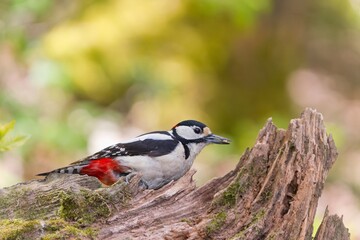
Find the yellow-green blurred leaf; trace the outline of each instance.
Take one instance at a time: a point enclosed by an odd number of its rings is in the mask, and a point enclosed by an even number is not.
[[[23,144],[29,137],[30,136],[25,135],[21,135],[13,136],[9,137],[10,134],[13,129],[14,129],[16,120],[14,120],[2,125],[0,125],[0,153],[3,152],[10,150],[14,148]]]
[[[0,126],[0,140],[2,140],[5,136],[5,135],[9,133],[10,130],[14,130],[13,129],[15,125],[15,120],[14,120],[10,122]]]
[[[23,144],[29,137],[30,136],[23,135],[19,135],[21,136],[17,136],[9,140],[5,141],[0,141],[0,152],[4,152],[10,150]]]

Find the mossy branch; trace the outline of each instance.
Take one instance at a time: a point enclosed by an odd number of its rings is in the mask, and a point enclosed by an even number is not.
[[[337,156],[336,148],[332,137],[326,134],[321,114],[311,109],[306,109],[299,119],[292,119],[287,130],[279,129],[269,120],[261,131],[253,148],[246,150],[235,168],[224,176],[213,180],[198,189],[192,179],[195,170],[191,170],[182,179],[171,183],[158,190],[142,190],[137,187],[141,176],[135,176],[128,185],[121,181],[110,187],[102,187],[98,180],[92,177],[75,175],[51,175],[43,181],[31,181],[0,190],[0,235],[5,239],[27,239],[32,238],[55,239],[73,238],[86,239],[312,239],[314,218],[317,205],[327,175]],[[349,233],[338,216],[330,216],[326,213],[324,219],[316,235],[316,239],[335,239],[339,236],[343,239],[349,239]]]

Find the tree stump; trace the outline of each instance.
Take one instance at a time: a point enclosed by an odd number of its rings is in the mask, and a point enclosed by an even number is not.
[[[136,176],[127,185],[121,180],[110,187],[102,187],[96,178],[85,176],[52,174],[44,180],[34,180],[0,190],[0,238],[5,239],[30,239],[34,238],[53,239],[238,239],[312,239],[313,231],[313,222],[318,202],[327,175],[337,156],[336,148],[332,136],[326,134],[322,115],[314,110],[306,109],[299,119],[292,119],[287,130],[279,129],[269,119],[259,134],[254,146],[243,154],[234,170],[219,178],[214,179],[198,189],[192,179],[195,170],[189,171],[184,177],[157,190],[142,190],[137,187],[141,176]],[[315,239],[351,239],[339,216],[332,216],[326,211],[323,221],[316,234]]]

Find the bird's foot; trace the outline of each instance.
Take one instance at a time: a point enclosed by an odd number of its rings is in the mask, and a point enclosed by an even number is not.
[[[130,173],[125,176],[124,183],[128,185],[131,182],[132,178],[139,174],[138,172],[132,172]],[[147,183],[144,181],[140,179],[139,184],[138,183],[139,188],[143,189],[147,189],[149,188]]]
[[[136,172],[133,172],[129,173],[129,174],[125,176],[125,183],[128,184],[129,184],[131,180],[136,174]]]

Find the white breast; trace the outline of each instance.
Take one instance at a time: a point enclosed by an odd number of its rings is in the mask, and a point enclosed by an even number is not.
[[[171,181],[176,180],[183,176],[191,167],[195,158],[200,151],[206,146],[205,142],[204,144],[189,144],[190,156],[185,160],[185,152],[184,148],[182,144],[178,144],[178,145],[171,154],[168,154],[164,156],[156,157],[152,158],[147,156],[122,156],[117,159],[121,164],[129,167],[133,169],[138,172],[142,172],[142,180],[147,184],[149,188],[157,189]]]

